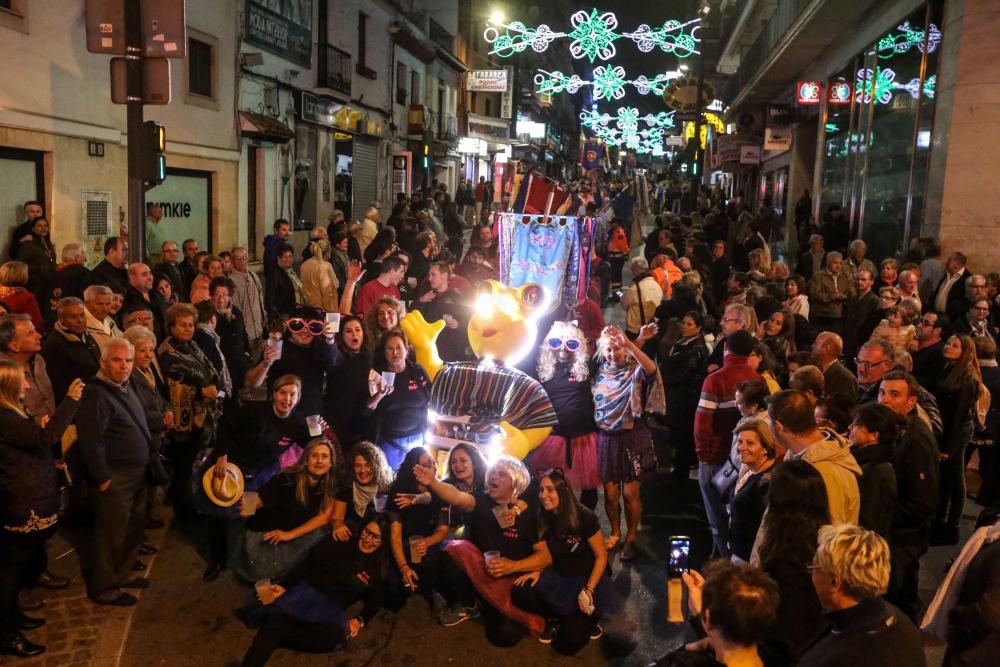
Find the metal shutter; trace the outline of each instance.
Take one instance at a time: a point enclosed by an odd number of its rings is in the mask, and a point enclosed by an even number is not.
[[[359,220],[363,218],[366,210],[371,202],[377,200],[378,184],[377,154],[379,142],[355,136],[353,143],[354,149],[352,168],[353,194],[352,217]]]

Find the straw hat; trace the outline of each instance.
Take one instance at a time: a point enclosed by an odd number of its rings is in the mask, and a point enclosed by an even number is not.
[[[204,490],[209,500],[216,505],[222,507],[230,507],[238,503],[244,492],[244,479],[241,471],[234,463],[227,463],[224,476],[219,479],[214,476],[214,466],[210,467],[205,471],[202,481]]]

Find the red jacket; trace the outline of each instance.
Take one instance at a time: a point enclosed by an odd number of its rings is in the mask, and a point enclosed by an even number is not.
[[[45,325],[35,296],[25,288],[21,287],[8,288],[7,286],[0,289],[0,301],[7,306],[7,310],[12,313],[20,313],[29,315],[36,329],[40,332],[44,331]]]
[[[737,384],[749,380],[762,380],[762,376],[748,367],[747,357],[733,354],[725,354],[723,366],[707,376],[702,385],[701,395],[695,415],[694,434],[696,452],[700,463],[719,465],[723,463],[728,455],[732,440],[732,432],[741,416],[735,400],[735,389]]]

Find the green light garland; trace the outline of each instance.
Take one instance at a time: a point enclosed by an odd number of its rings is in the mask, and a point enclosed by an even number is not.
[[[587,86],[592,87],[595,100],[606,100],[621,99],[625,94],[625,87],[631,85],[640,96],[651,93],[662,95],[673,78],[666,73],[661,73],[650,79],[643,75],[630,80],[622,66],[599,66],[594,69],[594,78],[590,80],[583,80],[576,74],[569,76],[559,71],[538,70],[533,80],[538,87],[538,92],[551,94],[565,92],[572,94]]]

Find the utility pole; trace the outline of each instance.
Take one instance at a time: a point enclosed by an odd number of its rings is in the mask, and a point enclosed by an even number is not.
[[[143,177],[144,151],[143,130],[144,114],[143,91],[142,30],[141,3],[133,0],[124,0],[124,16],[127,66],[127,133],[128,137],[127,154],[128,189],[127,204],[128,257],[131,262],[141,261],[146,255],[144,233],[145,211],[145,186]]]

